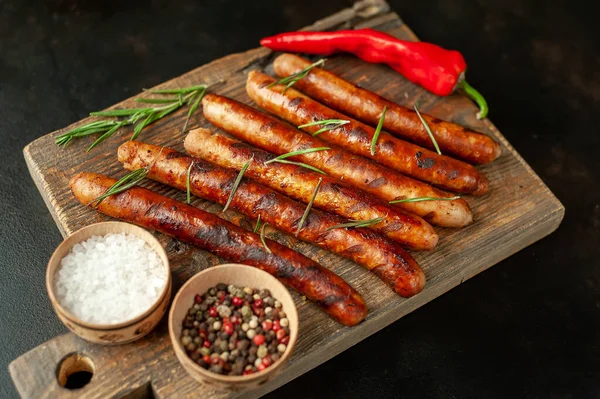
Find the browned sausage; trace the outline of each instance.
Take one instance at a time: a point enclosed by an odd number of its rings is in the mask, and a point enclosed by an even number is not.
[[[397,244],[373,232],[363,229],[328,229],[345,222],[345,220],[312,208],[303,227],[298,234],[298,238],[350,259],[378,275],[386,278],[385,282],[401,296],[407,297],[418,293],[424,286],[425,278],[416,261]],[[197,196],[219,203],[223,205],[227,202],[238,173],[233,170],[223,168],[200,159],[190,157],[171,149],[133,141],[129,141],[119,146],[119,160],[129,170],[151,167],[148,177],[181,190],[186,190],[187,174],[188,168],[193,164],[190,174],[190,191]],[[295,234],[306,206],[244,177],[235,192],[230,207],[254,219],[260,217],[261,221],[277,227],[284,232]]]
[[[356,154],[369,158],[407,175],[432,184],[441,188],[460,193],[482,194],[487,191],[489,181],[471,165],[437,153],[399,139],[382,131],[378,139],[374,155],[370,152],[371,143],[375,133],[375,129],[329,108],[292,88],[284,92],[285,86],[277,85],[270,88],[266,86],[276,81],[272,77],[257,71],[251,71],[248,76],[246,90],[251,99],[262,108],[284,119],[297,126],[316,121],[335,119],[347,120],[350,122],[342,126],[320,133],[319,137],[323,140],[337,145]],[[313,134],[322,127],[316,125],[302,129]]]
[[[404,176],[374,162],[348,152],[332,145],[328,145],[316,137],[310,136],[279,120],[229,98],[208,93],[203,100],[203,113],[210,122],[237,137],[265,150],[278,154],[307,148],[329,146],[330,150],[304,154],[291,158],[314,166],[324,171],[333,177],[371,193],[387,201],[398,199],[424,197],[447,198],[453,195]],[[461,199],[453,200],[400,203],[398,206],[422,217],[429,222],[446,227],[459,227],[472,223],[472,214],[466,202]],[[268,168],[269,171],[276,168]]]
[[[434,229],[420,217],[388,204],[362,191],[344,184],[337,180],[298,166],[279,163],[264,164],[275,155],[221,135],[213,135],[211,131],[206,129],[196,129],[188,134],[185,141],[185,148],[191,154],[228,168],[239,169],[254,156],[253,160],[246,172],[247,176],[273,189],[305,203],[310,202],[318,181],[322,178],[322,184],[313,206],[323,210],[350,219],[364,221],[382,217],[384,221],[369,227],[411,249],[422,250],[432,249],[438,243],[438,236]]]
[[[328,106],[373,126],[377,126],[383,107],[388,106],[383,127],[386,131],[430,149],[434,149],[432,142],[415,111],[392,102],[366,89],[358,87],[350,82],[322,68],[313,68],[307,76],[299,80],[294,86],[310,96]],[[468,162],[476,164],[483,164],[491,162],[500,156],[501,148],[499,144],[488,136],[468,128],[421,113],[431,129],[442,153],[458,157]],[[274,70],[277,75],[284,77],[297,73],[311,64],[308,60],[293,54],[283,54],[274,60]]]
[[[214,215],[140,187],[135,187],[121,193],[108,197],[95,208],[101,213],[154,230],[158,231],[209,251],[228,260],[255,266],[275,276],[285,284],[299,292],[322,307],[333,318],[343,324],[350,326],[358,324],[366,317],[367,309],[362,297],[339,276],[304,256],[284,246],[269,240],[267,244],[272,253],[267,252],[262,244],[259,236],[232,224]],[[98,174],[81,172],[70,180],[70,187],[77,200],[86,205],[104,193],[117,180]]]

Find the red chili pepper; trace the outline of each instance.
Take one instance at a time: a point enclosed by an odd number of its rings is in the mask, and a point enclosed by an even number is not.
[[[466,62],[460,52],[446,49],[430,43],[405,41],[372,29],[360,29],[356,30],[343,30],[331,32],[294,32],[284,33],[262,39],[260,44],[275,51],[292,52],[299,52],[311,54],[328,55],[338,52],[344,52],[351,53],[368,62],[375,63],[385,63],[413,82],[438,95],[445,96],[460,88],[479,105],[480,111],[477,118],[484,118],[488,112],[488,107],[484,97],[465,81]]]

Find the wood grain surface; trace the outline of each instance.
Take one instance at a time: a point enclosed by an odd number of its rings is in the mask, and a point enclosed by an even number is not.
[[[478,167],[491,181],[488,195],[475,198],[466,197],[474,212],[475,224],[462,229],[437,229],[440,235],[440,243],[434,252],[413,253],[429,280],[423,292],[409,299],[399,298],[381,281],[358,265],[284,234],[270,229],[268,236],[316,260],[340,275],[363,295],[369,308],[369,316],[361,325],[351,328],[342,327],[312,304],[293,293],[300,316],[300,335],[294,352],[281,374],[256,390],[232,392],[201,385],[189,377],[177,361],[169,340],[165,318],[153,332],[141,340],[127,345],[112,347],[90,344],[71,334],[62,335],[28,352],[11,363],[10,373],[21,396],[25,398],[66,398],[146,397],[153,395],[158,398],[237,397],[257,397],[270,391],[315,367],[480,272],[554,231],[563,219],[565,209],[489,120],[480,121],[475,118],[477,107],[465,96],[437,97],[410,83],[386,66],[368,64],[350,56],[341,55],[328,58],[327,68],[347,79],[404,105],[411,106],[418,100],[421,110],[442,119],[449,120],[489,134],[502,144],[503,155],[491,164]],[[24,153],[31,174],[64,237],[85,225],[109,219],[80,205],[68,190],[68,179],[80,170],[119,176],[125,174],[117,160],[116,148],[129,137],[129,132],[120,132],[89,153],[84,152],[94,138],[74,142],[68,148],[59,148],[54,143],[55,136],[78,125],[89,122],[89,118],[38,139],[25,148]],[[211,91],[251,104],[244,90],[248,70],[259,69],[273,76],[271,63],[275,55],[267,49],[259,48],[217,60],[158,86],[163,89],[208,82]],[[403,39],[418,40],[414,34],[383,1],[367,0],[317,22],[306,29],[317,30],[369,27],[384,31]],[[174,292],[192,275],[224,260],[170,238],[157,235],[169,254],[173,276]],[[92,358],[95,370],[91,382],[80,390],[69,391],[57,384],[57,368],[62,358],[74,352]],[[181,131],[186,114],[184,109],[146,128],[139,139],[153,144],[164,145],[183,151],[183,135]],[[185,194],[153,182],[146,182],[144,186],[173,198],[185,201]],[[196,198],[192,204],[211,212],[218,212],[222,207]],[[198,111],[190,121],[190,127],[211,127]],[[251,222],[229,210],[225,216],[249,227]],[[114,107],[133,107],[133,99],[128,99]]]

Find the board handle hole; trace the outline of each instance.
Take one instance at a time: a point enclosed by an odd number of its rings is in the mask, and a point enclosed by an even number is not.
[[[85,386],[91,381],[95,371],[95,367],[93,361],[87,356],[73,352],[62,359],[58,366],[57,373],[57,379],[60,386],[67,389],[72,390],[83,388]]]

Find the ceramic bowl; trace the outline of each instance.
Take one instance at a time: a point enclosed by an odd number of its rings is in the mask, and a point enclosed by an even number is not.
[[[275,376],[289,357],[297,339],[299,324],[297,310],[291,295],[285,286],[269,274],[255,267],[239,264],[224,264],[209,268],[195,275],[184,284],[175,297],[169,315],[169,332],[176,356],[186,371],[195,379],[201,383],[234,390],[252,388],[262,384]],[[219,283],[232,284],[236,286],[270,290],[272,296],[282,302],[282,308],[289,320],[290,340],[286,350],[279,360],[264,370],[253,374],[242,376],[229,376],[217,374],[203,368],[190,359],[180,341],[182,329],[182,323],[189,309],[194,303],[195,294],[203,294]]]
[[[171,276],[168,259],[165,251],[158,241],[151,233],[140,227],[127,223],[114,221],[92,224],[77,231],[64,240],[54,252],[49,261],[46,273],[46,285],[51,302],[55,312],[63,324],[72,332],[85,340],[96,343],[108,345],[124,344],[141,338],[151,331],[161,319],[168,308],[171,294]],[[86,240],[92,236],[103,236],[112,233],[125,233],[132,234],[144,240],[157,254],[161,259],[167,271],[167,282],[156,302],[145,312],[131,320],[116,324],[96,324],[83,321],[72,314],[59,303],[55,292],[54,279],[61,262],[75,244]]]

